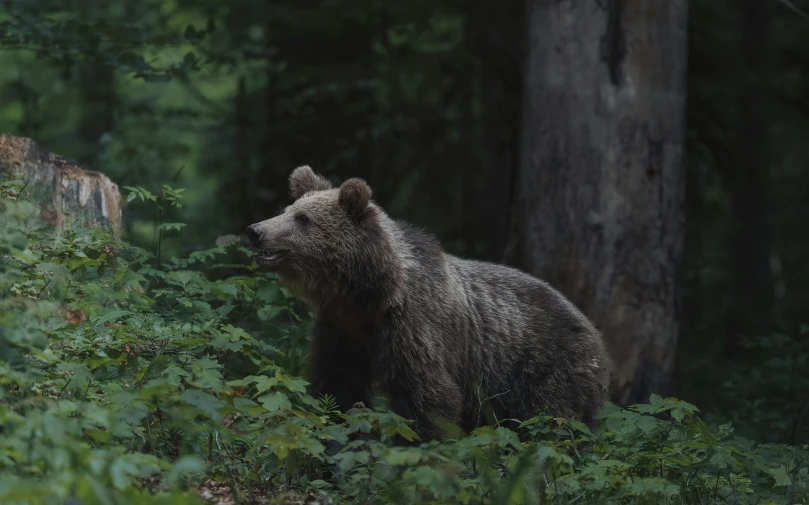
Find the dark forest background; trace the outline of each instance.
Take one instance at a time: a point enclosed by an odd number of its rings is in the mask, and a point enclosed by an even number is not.
[[[377,200],[393,217],[409,220],[437,235],[450,253],[512,264],[549,280],[586,311],[605,333],[620,372],[613,398],[623,403],[644,401],[654,392],[690,400],[715,420],[732,420],[740,433],[762,440],[797,443],[809,437],[809,316],[809,169],[809,20],[800,2],[745,0],[540,2],[461,0],[236,0],[228,2],[201,0],[28,0],[0,2],[0,132],[34,138],[45,148],[107,174],[121,186],[141,186],[157,192],[163,184],[185,189],[185,205],[158,219],[188,223],[182,235],[162,238],[166,256],[206,248],[220,235],[241,234],[247,225],[272,216],[288,201],[286,179],[291,169],[307,163],[336,182],[355,175],[369,180]],[[151,248],[157,216],[146,206],[129,206],[123,211],[126,238]]]

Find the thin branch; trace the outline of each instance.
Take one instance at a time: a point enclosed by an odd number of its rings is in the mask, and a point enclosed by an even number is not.
[[[70,377],[66,382],[65,384],[59,392],[57,396],[57,400],[61,398],[61,396],[64,391],[72,381],[72,377]]]
[[[809,20],[809,14],[799,8],[790,0],[780,0],[782,4],[783,4],[791,10],[797,14],[805,19]]]
[[[38,294],[36,298],[36,300],[39,300],[41,295],[50,283],[52,279],[48,279],[48,280],[45,284],[41,289]]]

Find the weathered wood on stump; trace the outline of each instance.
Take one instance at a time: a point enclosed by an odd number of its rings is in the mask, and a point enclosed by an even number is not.
[[[97,172],[84,170],[75,162],[44,150],[32,139],[7,135],[0,135],[0,172],[6,170],[25,181],[27,190],[39,202],[43,218],[50,223],[60,225],[70,222],[78,222],[84,225],[109,227],[116,234],[120,232],[122,213],[122,200],[118,186],[105,175]]]

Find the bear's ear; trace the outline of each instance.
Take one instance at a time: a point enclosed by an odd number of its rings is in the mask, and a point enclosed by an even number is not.
[[[368,205],[372,195],[372,190],[365,181],[359,178],[352,178],[345,181],[341,186],[339,190],[339,195],[338,199],[339,203],[351,217],[356,218],[360,216]]]
[[[308,192],[332,189],[331,183],[320,175],[315,174],[313,170],[308,166],[302,166],[295,169],[290,176],[289,180],[290,186],[290,194],[292,198],[296,200]]]

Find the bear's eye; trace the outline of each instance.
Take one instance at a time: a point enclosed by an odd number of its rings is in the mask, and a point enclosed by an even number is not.
[[[304,225],[308,225],[310,222],[310,218],[305,214],[299,213],[295,215],[295,219],[299,224]]]

